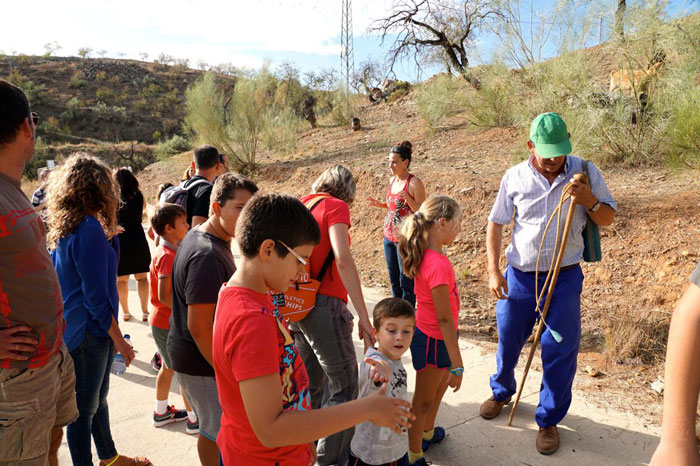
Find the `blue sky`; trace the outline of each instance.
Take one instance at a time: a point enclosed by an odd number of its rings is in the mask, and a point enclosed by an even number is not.
[[[137,58],[145,51],[153,61],[161,52],[179,58],[189,58],[192,68],[201,60],[209,64],[229,63],[256,69],[266,60],[274,65],[287,61],[295,62],[303,71],[339,67],[341,8],[341,0],[250,0],[227,2],[216,0],[38,0],[28,5],[16,1],[3,6],[4,25],[0,31],[0,51],[7,53],[44,54],[46,42],[57,42],[61,47],[57,54],[61,56],[76,55],[80,47],[91,47],[94,51],[106,50],[109,57]],[[353,0],[353,18],[356,67],[368,57],[381,58],[387,50],[380,47],[378,38],[367,33],[369,25],[390,10],[394,0]],[[499,48],[493,36],[482,35],[476,44],[480,55],[473,63],[490,60],[492,50]],[[698,0],[670,0],[669,13],[676,14],[689,8],[698,9]],[[416,81],[418,77],[415,67],[409,62],[396,68],[398,78]],[[554,0],[534,0],[540,9],[549,8]],[[428,67],[421,78],[425,79],[441,69]],[[7,20],[11,18],[27,18],[30,22]],[[529,22],[529,13],[525,12],[521,19]],[[611,10],[617,2],[609,0]]]

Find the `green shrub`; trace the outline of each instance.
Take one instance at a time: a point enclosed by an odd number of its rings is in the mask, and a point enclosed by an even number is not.
[[[251,79],[237,81],[231,95],[225,96],[224,91],[217,86],[214,72],[206,72],[192,85],[185,92],[186,115],[183,124],[198,142],[207,142],[218,147],[231,156],[234,169],[244,172],[252,170],[255,166],[258,140],[263,126],[263,104],[264,92],[259,92],[261,83]],[[225,98],[230,99],[225,111],[223,102]]]
[[[98,118],[108,121],[125,121],[127,118],[126,110],[125,107],[117,106],[110,106],[104,103],[105,102],[98,101],[98,103],[94,106],[91,109]]]
[[[185,138],[179,135],[174,135],[169,139],[158,144],[155,149],[155,155],[158,160],[164,160],[174,155],[190,150],[191,147],[189,141]],[[156,133],[160,136],[160,134],[157,130]],[[156,135],[154,134],[154,140]]]
[[[72,97],[67,103],[66,105],[69,110],[75,110],[80,109],[81,105],[81,104],[80,100],[76,97]]]
[[[515,124],[518,120],[516,109],[517,103],[518,88],[507,68],[501,65],[495,65],[481,78],[482,86],[478,91],[471,93],[464,100],[464,111],[468,120],[475,124],[485,126],[510,126]]]
[[[459,85],[457,79],[449,75],[441,75],[422,85],[417,94],[416,103],[419,114],[433,131],[439,127],[445,118],[454,115],[463,109],[464,101],[464,91]]]
[[[74,89],[82,89],[87,85],[86,81],[82,79],[83,74],[80,71],[76,71],[71,77],[68,83],[69,88]]]
[[[97,99],[102,101],[105,102],[111,100],[113,100],[114,96],[114,92],[109,88],[105,87],[101,87],[97,89],[96,94]]]
[[[330,115],[332,123],[337,126],[344,127],[350,127],[352,123],[352,119],[359,115],[359,108],[353,95],[342,89],[338,89],[333,94],[333,106]]]
[[[387,103],[392,103],[404,97],[409,93],[408,89],[404,88],[398,88],[393,92],[391,93],[387,99]]]
[[[279,150],[283,152],[293,152],[296,148],[296,144],[297,134],[305,122],[296,115],[292,109],[288,108],[279,109],[277,108],[269,108],[263,113],[264,126],[261,134],[264,147],[269,150]]]

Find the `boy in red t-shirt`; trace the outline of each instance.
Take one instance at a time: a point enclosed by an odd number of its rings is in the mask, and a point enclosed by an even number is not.
[[[160,243],[152,260],[150,268],[150,301],[153,309],[150,315],[149,321],[152,333],[163,362],[156,378],[156,402],[153,417],[153,425],[157,427],[187,419],[186,430],[187,434],[199,434],[199,429],[197,416],[192,410],[183,393],[183,400],[187,410],[177,410],[172,406],[168,404],[168,394],[174,373],[166,349],[166,344],[169,330],[172,298],[171,277],[174,260],[178,246],[189,230],[186,213],[183,207],[175,204],[159,204],[151,219],[151,227],[161,239]]]
[[[318,224],[306,207],[297,199],[289,195],[270,194],[255,197],[247,203],[238,220],[235,235],[242,254],[238,268],[229,281],[220,291],[214,327],[213,356],[219,398],[223,412],[217,443],[225,465],[260,466],[274,464],[281,466],[309,466],[315,462],[314,441],[366,421],[391,428],[399,434],[413,417],[407,410],[409,402],[385,396],[386,385],[375,395],[324,409],[310,411],[308,375],[286,324],[267,291],[284,292],[304,270],[314,247],[320,240]]]

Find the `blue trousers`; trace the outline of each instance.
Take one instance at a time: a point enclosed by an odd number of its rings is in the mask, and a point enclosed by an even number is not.
[[[546,319],[548,325],[562,335],[563,339],[560,344],[555,341],[548,329],[543,332],[541,338],[541,346],[543,373],[539,402],[536,411],[536,422],[541,427],[556,425],[564,418],[570,406],[572,397],[571,390],[576,370],[581,331],[580,295],[582,290],[583,275],[579,266],[560,272],[554,291]],[[491,376],[490,383],[495,401],[502,401],[514,395],[517,387],[514,372],[521,351],[529,336],[538,317],[536,312],[535,281],[535,273],[527,273],[508,266],[505,275],[508,285],[508,299],[499,301],[496,308],[499,339],[497,354],[497,373]],[[542,286],[546,277],[545,273],[539,275],[538,291],[541,292]],[[543,308],[546,297],[546,292],[541,304]]]
[[[397,244],[390,241],[385,238],[383,240],[384,252],[392,290],[392,296],[402,298],[415,307],[416,299],[414,292],[414,281],[403,274],[401,261],[399,256]]]
[[[110,429],[107,399],[109,388],[109,380],[114,344],[110,338],[94,337],[86,330],[85,339],[77,348],[70,352],[74,362],[76,381],[76,397],[79,416],[77,420],[67,426],[67,441],[73,464],[77,466],[92,466],[91,440],[94,440],[98,456],[102,460],[109,459],[117,455]]]

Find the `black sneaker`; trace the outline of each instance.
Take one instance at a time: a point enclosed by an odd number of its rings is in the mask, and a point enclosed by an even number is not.
[[[171,423],[176,422],[180,422],[188,419],[187,411],[183,409],[184,410],[176,410],[172,405],[167,408],[166,413],[160,414],[156,414],[154,411],[153,420],[153,426],[158,427]]]
[[[193,435],[199,434],[199,422],[198,417],[195,422],[191,422],[188,416],[187,420],[185,432],[188,434]]]

